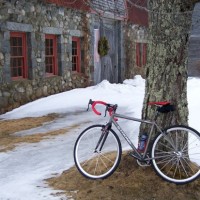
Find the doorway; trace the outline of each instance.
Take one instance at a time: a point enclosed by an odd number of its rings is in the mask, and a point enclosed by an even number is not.
[[[94,83],[96,84],[102,81],[103,80],[107,80],[111,83],[118,83],[118,71],[119,73],[118,64],[118,54],[119,48],[120,50],[118,39],[119,41],[118,35],[117,24],[117,20],[107,19],[102,19],[100,23],[99,22],[99,27],[94,29]],[[109,46],[109,50],[107,55],[102,57],[101,58],[98,54],[98,40],[104,36],[108,40]]]

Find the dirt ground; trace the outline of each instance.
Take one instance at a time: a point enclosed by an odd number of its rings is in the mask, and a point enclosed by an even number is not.
[[[51,188],[63,191],[56,195],[65,194],[69,199],[82,200],[200,200],[200,179],[186,185],[176,185],[165,181],[156,175],[151,167],[139,167],[136,162],[132,157],[128,156],[124,151],[120,165],[116,172],[110,177],[106,179],[96,181],[87,179],[82,176],[75,167],[65,171],[58,176],[52,175],[52,179],[45,180]],[[75,127],[71,127],[67,129],[62,129],[55,131],[44,133],[40,133],[28,136],[19,136],[12,134],[18,131],[26,130],[40,126],[43,124],[51,121],[58,117],[55,113],[47,116],[35,118],[28,118],[12,120],[0,121],[0,152],[12,150],[21,143],[31,143],[40,141],[53,136],[66,133],[69,129],[73,129]]]
[[[52,188],[56,189],[63,190],[68,197],[69,198],[77,200],[143,200],[200,200],[200,180],[197,180],[189,184],[185,185],[176,185],[165,181],[158,177],[155,173],[151,167],[139,167],[134,159],[124,152],[122,158],[120,165],[116,172],[108,178],[103,180],[90,180],[84,177],[79,173],[75,167],[63,172],[60,176],[49,179],[47,181]]]

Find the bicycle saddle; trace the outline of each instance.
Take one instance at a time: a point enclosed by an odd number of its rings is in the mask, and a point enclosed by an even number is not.
[[[163,113],[169,113],[167,112],[175,111],[175,106],[171,104],[171,103],[167,101],[162,101],[164,102],[149,102],[148,105],[154,105],[158,106],[157,111]]]
[[[167,101],[162,101],[164,102],[149,102],[148,105],[153,105],[162,106],[169,105],[171,103]]]

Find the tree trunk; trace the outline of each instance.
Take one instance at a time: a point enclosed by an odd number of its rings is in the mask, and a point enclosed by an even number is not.
[[[149,4],[150,36],[148,48],[148,64],[146,68],[146,79],[145,96],[143,106],[142,115],[143,119],[153,119],[155,112],[155,106],[148,106],[147,103],[153,101],[168,101],[175,105],[176,110],[167,114],[160,114],[157,121],[159,125],[163,128],[170,125],[179,124],[183,124],[187,125],[188,119],[187,86],[187,58],[188,40],[192,17],[192,13],[194,1],[186,0],[149,0]],[[146,127],[142,125],[141,128],[141,132],[145,131]]]

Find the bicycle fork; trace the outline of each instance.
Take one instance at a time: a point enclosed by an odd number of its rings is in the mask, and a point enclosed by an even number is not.
[[[101,151],[102,149],[108,136],[109,132],[109,131],[111,128],[111,123],[107,123],[104,127],[103,125],[102,131],[101,129],[102,133],[99,139],[95,148],[94,153],[102,152]]]

